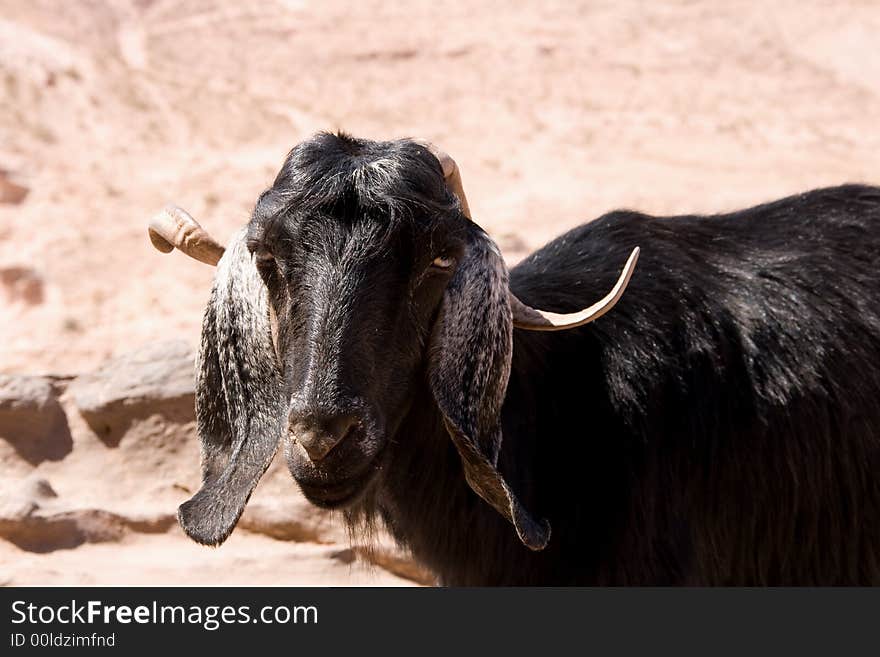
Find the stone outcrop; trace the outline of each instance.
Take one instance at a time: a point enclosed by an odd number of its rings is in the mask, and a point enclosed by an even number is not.
[[[57,398],[53,381],[46,377],[15,375],[0,375],[0,464],[7,472],[19,470],[22,463],[35,466],[46,460],[55,461],[63,459],[72,449],[72,442],[66,416]]]
[[[69,387],[69,393],[82,416],[99,437],[109,444],[116,445],[134,420],[157,414],[174,423],[181,424],[194,421],[194,354],[184,342],[170,341],[153,344],[133,352],[110,360],[93,372],[76,378]]]

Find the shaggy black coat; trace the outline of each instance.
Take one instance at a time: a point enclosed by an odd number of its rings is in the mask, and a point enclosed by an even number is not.
[[[714,216],[655,217],[628,211],[611,212],[554,240],[511,270],[510,289],[525,302],[551,311],[570,312],[590,304],[612,286],[633,244],[643,253],[626,293],[612,312],[579,329],[554,334],[515,330],[512,369],[502,413],[504,436],[498,467],[528,508],[551,522],[552,536],[545,550],[533,553],[522,545],[508,522],[472,492],[463,478],[461,459],[451,443],[427,387],[420,393],[398,434],[419,436],[419,440],[398,440],[375,494],[362,500],[361,513],[380,515],[396,537],[448,585],[837,585],[880,583],[880,188],[848,185],[813,191],[738,212]]]
[[[260,478],[283,443],[289,470],[307,499],[324,507],[346,509],[350,525],[380,519],[445,584],[785,585],[880,584],[880,189],[853,185],[814,191],[726,215],[663,217],[616,211],[555,239],[509,272],[490,237],[462,214],[436,158],[414,141],[377,142],[321,133],[293,149],[278,176],[220,262],[204,319],[196,389],[197,420],[202,447],[203,487],[178,510],[183,530],[200,543],[218,545],[231,533]],[[569,313],[591,304],[611,287],[634,245],[643,253],[624,297],[608,314],[581,328],[551,334],[513,329],[509,292],[536,308]]]

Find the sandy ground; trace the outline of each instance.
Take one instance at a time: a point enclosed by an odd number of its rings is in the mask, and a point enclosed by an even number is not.
[[[236,533],[219,549],[213,550],[198,546],[176,531],[170,534],[155,535],[139,534],[118,542],[87,544],[71,550],[60,550],[48,557],[27,552],[15,553],[10,550],[0,553],[14,561],[14,573],[0,584],[140,585],[161,586],[200,585],[205,586],[260,585],[333,586],[412,586],[412,581],[350,559],[347,551],[338,546],[273,540],[257,534]]]
[[[140,0],[102,3],[0,0],[0,345],[0,372],[69,375],[93,369],[106,358],[160,338],[176,337],[195,344],[212,271],[177,254],[164,257],[150,247],[144,227],[148,217],[170,199],[187,208],[212,232],[224,238],[245,221],[258,193],[269,184],[289,148],[315,131],[340,129],[371,138],[426,137],[445,147],[459,161],[474,218],[499,240],[510,262],[567,228],[622,206],[663,214],[728,210],[823,185],[880,179],[880,6],[872,0],[748,2],[671,1],[663,2],[312,2],[295,0],[259,3]],[[13,583],[269,582],[283,572],[285,583],[401,583],[392,573],[366,573],[332,555],[343,549],[241,533],[218,551],[199,549],[174,531],[127,535],[123,541],[36,554],[0,541],[0,580]],[[75,480],[90,465],[82,460],[54,466],[53,485]]]

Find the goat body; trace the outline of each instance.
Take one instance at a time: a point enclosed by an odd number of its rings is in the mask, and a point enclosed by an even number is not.
[[[849,185],[813,191],[734,213],[712,216],[654,217],[627,211],[613,212],[556,238],[510,271],[510,288],[519,298],[564,313],[579,308],[613,283],[632,245],[639,244],[644,255],[625,295],[614,311],[585,327],[562,333],[515,332],[511,372],[502,412],[503,441],[497,467],[527,506],[550,521],[552,537],[543,552],[526,550],[505,520],[471,491],[428,388],[419,392],[398,433],[382,476],[349,517],[380,516],[397,538],[449,585],[847,585],[880,583],[880,188]]]

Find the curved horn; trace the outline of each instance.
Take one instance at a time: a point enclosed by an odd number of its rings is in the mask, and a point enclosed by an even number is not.
[[[629,257],[618,280],[610,292],[602,299],[596,303],[578,312],[566,314],[562,314],[534,309],[521,301],[510,291],[509,298],[515,327],[523,329],[541,331],[553,331],[564,330],[578,327],[597,319],[610,310],[622,296],[630,280],[641,249],[635,247]]]
[[[544,331],[556,331],[576,328],[597,319],[613,308],[625,291],[633,272],[640,252],[639,248],[635,247],[630,255],[618,280],[610,292],[602,299],[589,307],[575,313],[563,314],[535,309],[523,303],[510,291],[509,300],[513,316],[513,327],[529,330]],[[414,141],[424,147],[436,157],[440,164],[448,187],[459,199],[462,213],[471,220],[468,203],[464,192],[459,169],[455,161],[450,155],[427,140],[419,139]]]
[[[158,250],[166,254],[176,248],[193,258],[210,265],[217,265],[225,250],[218,242],[205,231],[193,217],[180,207],[173,205],[168,205],[151,219],[148,229],[148,233],[153,246]]]
[[[442,150],[432,143],[426,140],[413,140],[417,143],[421,145],[434,155],[440,163],[447,186],[452,193],[459,199],[461,207],[462,214],[469,219],[471,218],[469,207],[463,188],[460,171],[456,162],[449,154]]]

